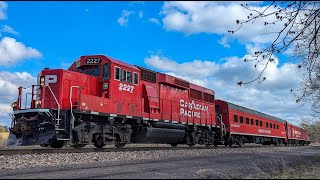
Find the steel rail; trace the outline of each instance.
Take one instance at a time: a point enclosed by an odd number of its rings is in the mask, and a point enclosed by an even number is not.
[[[115,148],[77,148],[67,147],[59,149],[49,148],[45,148],[23,149],[0,149],[0,155],[6,155],[27,154],[35,154],[56,153],[80,153],[101,152],[125,152],[140,151],[144,151],[165,150],[188,150],[209,149],[222,149],[243,148],[269,148],[286,147],[284,146],[276,146],[272,145],[268,146],[258,145],[245,145],[241,147],[237,146],[227,147],[229,146],[223,146],[213,147],[215,146],[207,147],[203,146],[189,147],[188,146],[182,147],[137,147]]]

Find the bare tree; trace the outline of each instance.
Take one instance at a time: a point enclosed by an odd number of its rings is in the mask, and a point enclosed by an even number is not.
[[[310,139],[312,143],[319,143],[320,141],[320,123],[316,118],[312,117],[313,118],[301,118],[301,122],[300,126],[308,132],[309,132],[310,136]]]
[[[294,56],[291,57],[295,62],[302,73],[304,78],[299,89],[291,89],[291,92],[295,94],[297,98],[296,101],[298,103],[302,100],[311,102],[315,113],[320,113],[320,71],[319,50],[320,46],[319,42],[320,18],[320,2],[316,1],[273,1],[261,11],[256,8],[252,7],[247,4],[241,4],[244,8],[248,10],[248,15],[246,20],[236,20],[236,23],[239,25],[237,29],[228,31],[230,33],[235,33],[246,24],[251,23],[256,23],[258,19],[263,19],[274,16],[275,21],[269,22],[264,22],[264,24],[267,28],[274,25],[284,25],[278,32],[268,32],[275,34],[275,39],[264,48],[249,55],[253,58],[243,60],[246,62],[251,61],[256,61],[255,68],[259,63],[265,66],[258,76],[247,82],[240,81],[237,84],[241,86],[256,81],[261,82],[267,79],[263,74],[269,63],[281,54],[285,53],[289,49],[293,50]]]

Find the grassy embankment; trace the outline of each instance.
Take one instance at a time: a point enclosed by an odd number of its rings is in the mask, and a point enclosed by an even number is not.
[[[6,132],[6,129],[2,126],[0,124],[0,148],[2,148],[6,146],[6,142],[9,135],[9,132]]]

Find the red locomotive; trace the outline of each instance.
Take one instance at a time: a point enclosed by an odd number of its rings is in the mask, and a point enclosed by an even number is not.
[[[33,145],[50,146],[54,148],[60,148],[67,142],[74,147],[82,147],[88,144],[101,148],[109,143],[114,143],[116,147],[122,147],[128,143],[165,143],[174,146],[178,144],[187,144],[191,146],[196,144],[213,145],[223,144],[228,145],[236,144],[241,145],[247,142],[267,144],[295,143],[308,144],[307,133],[290,125],[287,125],[286,121],[229,103],[222,101],[215,101],[215,93],[211,90],[172,76],[152,71],[141,67],[128,64],[103,55],[96,55],[92,56],[82,56],[71,65],[68,70],[58,69],[44,69],[38,75],[38,85],[32,85],[30,107],[22,109],[22,87],[19,88],[19,93],[17,102],[12,103],[13,110],[10,140],[15,139],[21,146]],[[291,136],[287,135],[287,129],[293,129]],[[265,123],[266,127],[262,128],[261,123]]]

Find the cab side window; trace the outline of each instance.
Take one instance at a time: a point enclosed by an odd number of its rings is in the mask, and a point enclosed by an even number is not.
[[[127,80],[125,80],[129,83],[132,83],[132,72],[127,71]]]
[[[115,67],[115,72],[114,79],[117,80],[130,83],[130,84],[135,83],[133,84],[138,85],[138,73],[125,70],[121,68],[117,67]]]
[[[126,81],[127,79],[127,71],[122,69],[120,69],[120,80],[122,81]]]
[[[116,67],[115,68],[115,80],[120,80],[120,68]]]
[[[137,85],[138,85],[138,73],[134,73],[134,84]]]

